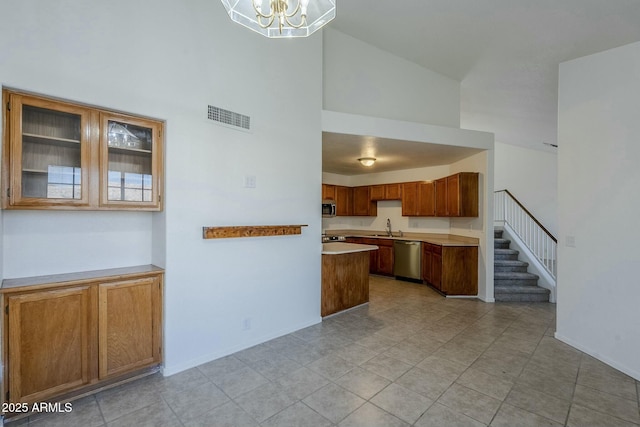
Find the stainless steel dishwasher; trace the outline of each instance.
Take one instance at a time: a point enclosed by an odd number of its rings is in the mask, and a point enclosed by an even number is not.
[[[421,261],[422,255],[421,246],[421,242],[412,241],[394,240],[394,276],[401,278],[405,278],[417,280],[421,280]]]

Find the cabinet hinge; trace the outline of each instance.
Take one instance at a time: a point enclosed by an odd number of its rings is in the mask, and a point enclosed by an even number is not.
[[[5,313],[8,314],[9,314],[9,307],[7,304],[5,308]]]
[[[11,187],[7,188],[6,196],[9,197],[10,197],[10,188]]]
[[[10,396],[10,392],[8,391],[7,390],[6,395],[5,402],[9,402]]]
[[[8,101],[6,106],[8,111],[11,111],[10,105],[10,101],[9,103]]]

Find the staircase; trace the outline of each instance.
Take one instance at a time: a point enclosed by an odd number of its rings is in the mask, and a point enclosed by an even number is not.
[[[528,263],[518,260],[519,251],[510,249],[510,240],[502,238],[502,229],[494,229],[494,297],[496,301],[508,302],[548,302],[550,290],[537,286],[539,276],[528,272]]]

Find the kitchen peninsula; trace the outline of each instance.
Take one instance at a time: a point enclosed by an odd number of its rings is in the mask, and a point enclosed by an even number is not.
[[[377,245],[331,242],[333,243],[323,243],[322,254],[322,282],[321,305],[321,316],[324,317],[365,303],[369,302],[369,252],[378,250]]]
[[[392,276],[394,260],[393,240],[399,240],[418,241],[422,243],[421,275],[420,279],[444,295],[476,296],[478,292],[478,252],[479,240],[475,238],[449,234],[427,233],[394,233],[390,237],[384,231],[363,230],[326,230],[326,236],[343,236],[347,242],[357,244],[367,244],[380,246],[380,250],[370,256],[370,273]]]

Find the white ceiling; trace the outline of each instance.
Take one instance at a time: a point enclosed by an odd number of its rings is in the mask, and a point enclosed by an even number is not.
[[[558,67],[561,62],[609,49],[640,40],[640,0],[405,0],[393,2],[362,0],[338,1],[337,18],[329,24],[333,28],[446,76],[461,81],[461,128],[493,132],[498,142],[545,150],[555,150],[544,143],[556,144]]]

